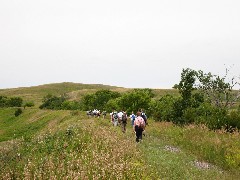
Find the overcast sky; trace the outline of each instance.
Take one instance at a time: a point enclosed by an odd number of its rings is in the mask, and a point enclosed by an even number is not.
[[[0,88],[25,87],[58,82],[74,82],[78,83],[114,85],[123,87],[160,88],[170,88],[180,81],[180,75],[183,68],[191,68],[195,70],[201,70],[215,74],[223,74],[226,68],[231,67],[231,73],[235,76],[240,75],[240,0],[234,0],[137,0],[123,0],[119,1],[109,0],[8,0],[0,0]]]

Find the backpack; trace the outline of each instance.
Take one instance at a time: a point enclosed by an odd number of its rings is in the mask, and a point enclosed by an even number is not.
[[[122,118],[122,122],[125,123],[127,122],[127,118],[126,114],[123,114]]]
[[[144,126],[144,121],[140,121],[138,118],[138,122],[140,123],[138,126],[139,129],[144,129],[145,125]]]
[[[135,115],[133,113],[131,117],[134,122],[135,119]]]
[[[144,113],[142,113],[141,116],[144,120],[146,123],[147,117],[145,113]]]
[[[113,117],[116,121],[118,118],[118,117],[117,113],[115,113],[114,112]]]

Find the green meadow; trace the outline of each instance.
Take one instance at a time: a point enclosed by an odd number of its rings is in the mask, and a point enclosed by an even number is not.
[[[149,124],[146,128],[145,135],[140,143],[135,143],[135,136],[129,121],[128,121],[126,133],[122,133],[121,128],[111,126],[109,114],[105,119],[101,118],[88,118],[85,112],[81,111],[59,110],[43,110],[38,108],[38,106],[45,95],[49,93],[56,95],[67,93],[71,99],[75,99],[80,100],[83,95],[90,92],[95,92],[99,89],[105,88],[120,92],[125,92],[130,90],[128,89],[108,86],[96,85],[88,85],[69,83],[61,83],[25,88],[8,89],[0,90],[0,95],[11,96],[19,96],[28,101],[35,101],[35,106],[24,109],[22,114],[17,117],[14,116],[15,108],[0,108],[0,179],[239,179],[240,175],[240,135],[237,131],[233,133],[228,133],[222,130],[212,131],[203,126],[191,125],[181,127],[168,122],[155,122],[154,119],[149,119]],[[167,94],[177,94],[177,90],[153,90],[157,97]]]

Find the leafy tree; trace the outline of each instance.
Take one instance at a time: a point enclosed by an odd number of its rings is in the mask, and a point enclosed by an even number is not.
[[[196,79],[196,71],[192,70],[188,68],[183,70],[181,74],[181,80],[178,86],[179,93],[181,94],[183,102],[184,107],[182,108],[188,107],[186,106],[191,106],[191,99],[193,90],[195,90],[194,86]]]
[[[21,107],[23,102],[23,99],[19,97],[11,97],[8,101],[8,106],[11,107]]]
[[[178,84],[175,84],[172,88],[174,89],[178,89]]]
[[[94,109],[95,105],[95,101],[96,97],[95,99],[95,94],[88,94],[86,95],[82,98],[83,110],[87,110]]]
[[[229,81],[231,82],[227,82],[228,70],[226,70],[226,75],[223,77],[217,76],[219,75],[214,75],[209,72],[210,73],[204,73],[204,72],[200,70],[197,75],[199,81],[197,85],[197,88],[202,91],[205,95],[208,101],[217,107],[222,108],[226,108],[233,105],[235,101],[237,101],[240,97],[240,91],[235,91],[234,93],[233,88],[239,83],[233,78]]]
[[[93,94],[88,94],[84,96],[82,100],[83,108],[84,110],[95,109],[106,109],[106,107],[105,107],[109,100],[114,99],[115,99],[121,96],[120,93],[108,90],[103,90],[105,89],[101,90],[100,90]]]
[[[121,98],[119,98],[118,104],[120,109],[124,110],[130,113],[132,111],[136,112],[140,109],[138,108],[147,109],[148,109],[150,105],[151,99],[151,94],[147,91],[140,89],[134,89],[133,91],[123,94]]]
[[[174,102],[178,99],[170,95],[166,95],[164,96],[158,100],[152,100],[151,103],[150,107],[151,113],[155,120],[164,121],[172,121],[173,119],[173,108]]]
[[[115,98],[117,99],[110,99],[105,106],[105,110],[108,112],[113,112],[111,111],[116,110],[120,109],[118,103],[118,102],[120,98]]]
[[[100,90],[95,93],[95,103],[94,103],[96,107],[94,108],[100,109],[104,109],[105,106],[107,102],[111,99],[115,99],[121,96],[119,92],[109,91],[111,90],[106,90],[102,89],[104,90]]]
[[[180,83],[176,86],[178,89],[181,96],[181,98],[180,98],[173,103],[173,122],[177,124],[183,124],[189,122],[182,116],[184,115],[184,111],[186,111],[186,109],[192,106],[192,94],[195,89],[194,84],[195,86],[196,76],[196,71],[195,71],[188,68],[187,69],[183,69],[181,75],[181,79]]]
[[[7,107],[8,105],[8,98],[5,96],[0,96],[0,107]]]
[[[59,97],[49,94],[47,95],[43,98],[43,104],[39,106],[41,107],[38,108],[43,109],[43,108],[50,109],[61,109],[62,103],[66,100],[64,96],[61,96]]]

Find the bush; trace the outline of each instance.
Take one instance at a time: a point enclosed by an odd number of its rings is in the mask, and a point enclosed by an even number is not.
[[[9,98],[5,96],[0,96],[0,107],[21,107],[23,102],[23,99],[19,97],[13,97]]]
[[[100,90],[93,94],[88,94],[83,97],[82,102],[83,106],[83,110],[98,109],[106,109],[106,104],[107,104],[109,100],[115,99],[121,96],[120,93],[108,90],[103,90],[105,89],[101,90]]]
[[[105,106],[105,110],[108,112],[112,112],[114,110],[120,109],[118,105],[118,100],[119,98],[115,99],[113,99],[109,100]]]
[[[0,107],[7,107],[8,105],[8,98],[5,96],[0,96]]]
[[[195,122],[199,123],[200,124],[205,124],[208,128],[213,130],[220,129],[227,126],[227,109],[219,108],[215,106],[208,103],[204,103],[196,109],[196,118]]]
[[[134,89],[133,91],[123,94],[118,100],[118,105],[121,110],[125,110],[126,112],[131,113],[132,111],[136,112],[141,108],[146,110],[148,109],[150,105],[151,99],[152,94],[147,90],[143,89]]]
[[[19,109],[16,109],[15,113],[15,117],[20,116],[18,115],[22,114],[22,112],[23,112],[21,108],[17,108]]]
[[[61,97],[54,96],[49,94],[48,95],[44,97],[43,102],[42,106],[41,104],[39,108],[42,109],[46,108],[47,109],[53,109],[57,110],[61,109],[62,105],[62,104],[65,100],[65,97],[61,96]]]
[[[238,110],[235,110],[231,111],[227,117],[227,129],[228,131],[232,131],[236,129],[240,130],[240,114],[239,110],[237,111]]]
[[[152,116],[155,120],[162,121],[172,121],[173,119],[173,105],[176,100],[172,95],[165,95],[159,100],[154,100],[151,102],[150,109]]]
[[[21,107],[23,102],[23,99],[19,97],[11,97],[8,102],[9,107]]]
[[[23,105],[24,109],[27,107],[33,107],[34,106],[34,102],[27,102]]]
[[[183,116],[184,122],[185,124],[189,124],[195,122],[195,120],[197,116],[197,112],[195,108],[190,107],[186,109],[183,111]]]
[[[68,110],[74,110],[81,109],[81,106],[79,102],[75,101],[64,101],[61,106],[61,109]]]

